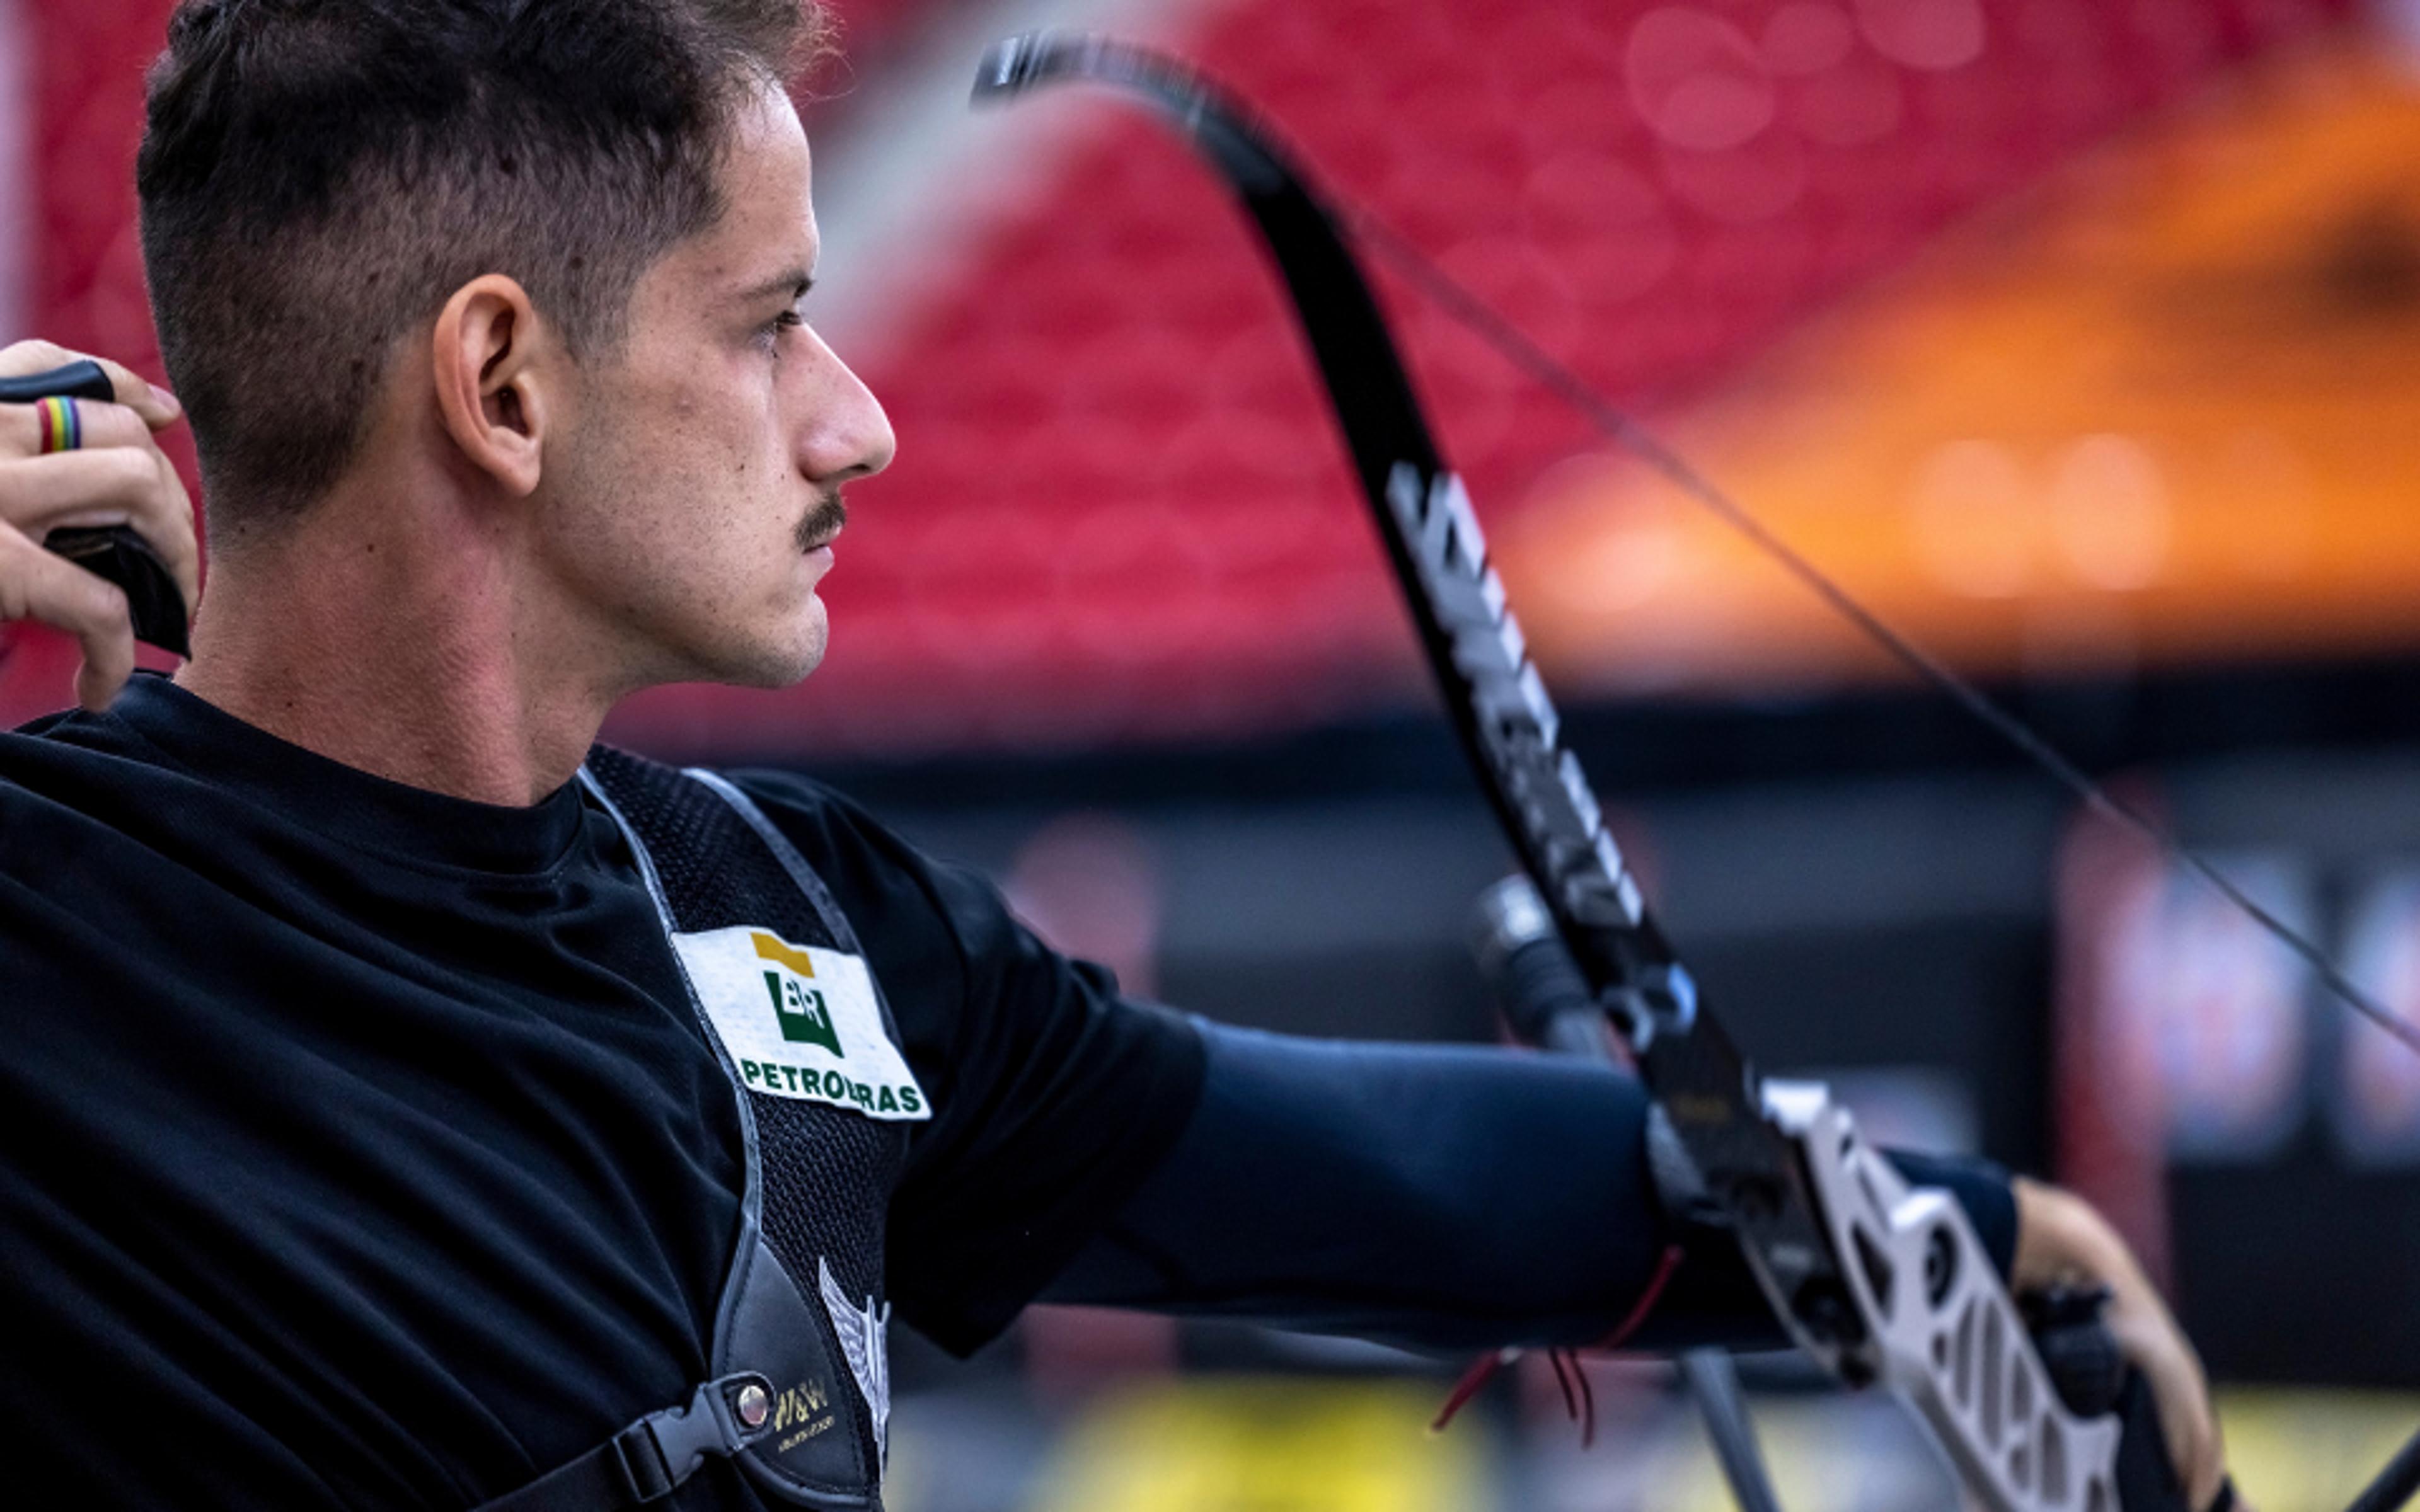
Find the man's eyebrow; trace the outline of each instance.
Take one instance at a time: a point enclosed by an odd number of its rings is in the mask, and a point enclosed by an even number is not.
[[[802,298],[812,289],[814,281],[812,273],[802,268],[793,268],[765,280],[740,292],[736,298],[741,302],[752,303],[770,299],[777,295],[786,294],[794,299]]]

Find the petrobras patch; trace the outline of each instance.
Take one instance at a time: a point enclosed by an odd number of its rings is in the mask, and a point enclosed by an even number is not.
[[[762,928],[740,926],[672,936],[704,1010],[749,1090],[771,1096],[826,1103],[881,1119],[922,1120],[931,1118],[930,1103],[884,1026],[868,966],[860,955],[791,943]]]

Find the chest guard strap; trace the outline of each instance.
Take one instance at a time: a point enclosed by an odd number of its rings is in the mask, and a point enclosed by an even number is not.
[[[808,974],[841,966],[864,984],[853,1016],[827,1010],[799,1031],[851,1066],[897,1055],[898,1031],[845,916],[799,854],[744,794],[712,772],[680,771],[599,746],[580,773],[591,799],[614,819],[654,903],[700,1030],[733,1088],[746,1164],[741,1227],[717,1310],[708,1380],[686,1403],[647,1414],[593,1449],[478,1512],[616,1512],[659,1502],[712,1458],[726,1458],[769,1502],[824,1512],[878,1512],[889,1400],[881,1228],[907,1150],[907,1127],[891,1104],[847,1094],[799,1095],[814,1077],[772,1078],[752,1060],[752,1083],[716,1018],[783,1011],[779,963]],[[733,941],[768,952],[767,973],[751,972],[737,997],[713,954]],[[920,1093],[908,1106],[928,1117]]]
[[[769,1380],[753,1372],[741,1372],[703,1384],[686,1406],[647,1414],[593,1449],[511,1493],[485,1504],[478,1512],[589,1512],[640,1506],[668,1495],[713,1455],[730,1457],[771,1432]]]

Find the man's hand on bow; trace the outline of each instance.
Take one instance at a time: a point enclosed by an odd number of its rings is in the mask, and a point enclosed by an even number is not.
[[[2019,1225],[2009,1288],[2020,1295],[2078,1285],[2107,1288],[2110,1298],[2102,1318],[2128,1360],[2149,1383],[2170,1460],[2185,1491],[2188,1506],[2201,1512],[2217,1500],[2226,1473],[2220,1431],[2202,1363],[2139,1263],[2108,1222],[2076,1195],[2020,1177],[2013,1182]],[[2237,1512],[2251,1512],[2238,1497]]]

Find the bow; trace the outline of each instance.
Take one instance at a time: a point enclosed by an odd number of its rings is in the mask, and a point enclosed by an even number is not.
[[[1858,1136],[1853,1119],[1821,1087],[1761,1079],[1711,1011],[1645,905],[1575,757],[1559,744],[1559,721],[1507,601],[1462,483],[1445,464],[1376,302],[1331,213],[1249,112],[1174,59],[1094,37],[1041,32],[998,43],[980,65],[976,100],[1003,100],[1047,82],[1081,78],[1132,88],[1173,117],[1237,194],[1286,283],[1450,717],[1534,892],[1534,933],[1559,937],[1593,1002],[1627,1041],[1651,1099],[1650,1147],[1663,1195],[1687,1219],[1730,1233],[1791,1340],[1847,1386],[1885,1385],[1914,1412],[1947,1454],[1972,1504],[1992,1512],[2118,1512],[2118,1427],[2105,1410],[2071,1411],[1964,1214],[1946,1193],[1911,1187]],[[1880,621],[1544,353],[1367,217],[1354,226],[1454,314],[1773,553],[1820,594],[2045,765],[2088,802],[2145,833],[2284,936],[2336,991],[2417,1046],[2420,1033],[2370,1002],[2324,956],[2138,813],[2111,797],[2022,725]]]

